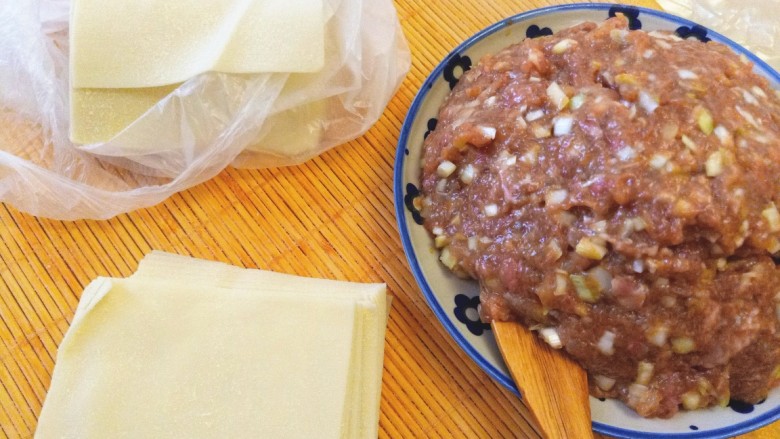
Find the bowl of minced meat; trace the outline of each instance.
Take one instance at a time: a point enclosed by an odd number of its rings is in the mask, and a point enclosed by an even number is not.
[[[478,281],[481,321],[521,321],[587,369],[591,396],[620,400],[643,418],[669,418],[681,412],[727,405],[732,399],[753,405],[764,401],[780,379],[780,96],[747,58],[723,44],[680,37],[672,31],[630,30],[631,19],[619,14],[604,21],[588,21],[535,38],[527,38],[474,60],[436,109],[434,126],[420,143],[419,212],[440,263],[455,276]]]

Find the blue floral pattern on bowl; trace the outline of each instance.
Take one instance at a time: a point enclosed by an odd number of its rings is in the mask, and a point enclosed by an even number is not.
[[[479,308],[480,300],[479,296],[468,296],[464,294],[459,294],[454,297],[455,306],[453,312],[453,313],[457,320],[464,324],[471,333],[476,336],[481,336],[485,331],[490,330],[490,325],[482,322],[479,316]]]
[[[608,17],[614,17],[618,14],[623,14],[628,20],[630,30],[637,30],[642,28],[642,23],[640,19],[639,20],[640,11],[637,7],[624,6],[620,6],[616,5],[609,8]]]
[[[549,36],[554,35],[552,31],[549,27],[545,27],[541,28],[537,25],[533,24],[527,27],[527,29],[525,34],[527,38],[536,38],[544,36]]]
[[[711,40],[707,35],[708,32],[707,29],[699,25],[694,25],[692,26],[680,26],[675,30],[675,34],[682,38],[695,38],[703,42],[707,42]]]
[[[448,82],[450,90],[454,88],[458,81],[461,75],[470,69],[472,65],[471,57],[455,53],[446,63],[443,72],[443,78]]]
[[[418,206],[419,198],[421,194],[419,190],[416,185],[412,183],[408,183],[406,186],[406,193],[404,196],[404,205],[411,215],[414,222],[419,225],[423,225],[423,219],[420,213],[420,210]]]
[[[396,214],[403,246],[413,273],[431,309],[454,340],[488,375],[515,393],[519,394],[508,373],[489,327],[477,320],[478,290],[475,282],[457,278],[439,263],[431,238],[423,227],[419,207],[419,190],[420,154],[424,139],[435,127],[438,108],[462,74],[485,54],[494,53],[512,43],[543,36],[584,21],[601,21],[620,12],[629,18],[631,29],[672,31],[682,38],[697,38],[703,41],[713,40],[726,44],[756,64],[756,71],[765,76],[775,88],[780,88],[780,75],[755,56],[724,37],[695,23],[662,12],[641,8],[610,4],[576,4],[539,9],[516,15],[487,28],[459,45],[427,78],[413,102],[401,131],[394,175]],[[780,389],[775,389],[763,404],[750,405],[734,401],[727,407],[681,413],[669,420],[641,418],[618,401],[590,398],[594,431],[620,438],[662,438],[667,439],[726,438],[750,431],[780,418]]]
[[[427,138],[427,137],[436,127],[438,122],[438,118],[430,118],[427,123],[427,130],[424,134],[423,139]]]

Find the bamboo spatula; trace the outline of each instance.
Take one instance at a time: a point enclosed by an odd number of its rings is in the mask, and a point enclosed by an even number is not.
[[[514,322],[492,322],[492,328],[504,360],[521,394],[523,402],[535,418],[536,423],[543,436],[548,439],[581,439],[593,438],[586,372],[572,360],[560,352],[557,352],[521,324]]]

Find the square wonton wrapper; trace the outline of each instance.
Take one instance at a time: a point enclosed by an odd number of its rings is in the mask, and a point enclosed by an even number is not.
[[[361,284],[305,278],[235,267],[155,252],[143,260],[136,274],[126,279],[99,278],[86,287],[70,329],[61,343],[51,387],[42,411],[36,437],[375,437],[377,432],[386,311],[384,284]]]
[[[127,127],[183,82],[205,72],[216,72],[246,74],[261,73],[295,73],[316,72],[323,68],[325,45],[323,0],[179,0],[172,2],[157,0],[75,0],[71,11],[70,22],[71,141],[83,144],[107,141]]]

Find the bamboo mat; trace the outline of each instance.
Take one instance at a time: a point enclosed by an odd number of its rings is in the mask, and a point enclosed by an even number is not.
[[[443,56],[465,38],[501,18],[536,7],[564,2],[557,1],[501,0],[395,0],[399,15],[412,51],[412,70],[379,122],[366,135],[297,167],[268,170],[225,170],[214,179],[176,195],[161,204],[104,221],[61,222],[27,216],[4,204],[0,209],[0,437],[31,437],[51,378],[57,346],[66,331],[84,286],[97,276],[126,276],[131,274],[144,254],[156,249],[244,266],[303,275],[364,282],[385,282],[394,298],[388,327],[381,405],[380,438],[434,437],[463,438],[538,437],[529,423],[526,411],[517,397],[494,382],[454,343],[430,311],[409,270],[398,236],[393,209],[392,176],[396,143],[403,118],[422,81]],[[780,437],[780,426],[774,425],[744,437],[757,438]],[[626,2],[652,7],[652,0]]]

